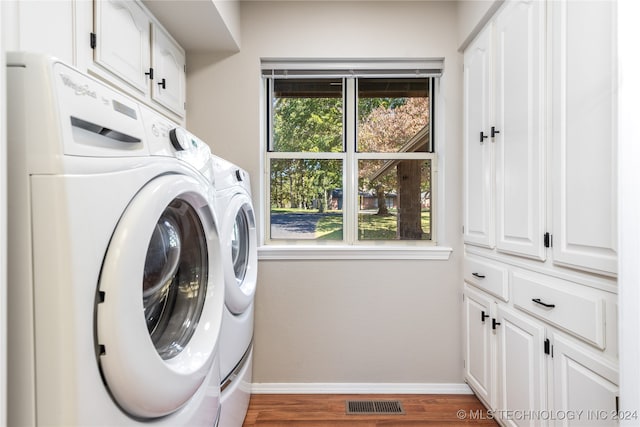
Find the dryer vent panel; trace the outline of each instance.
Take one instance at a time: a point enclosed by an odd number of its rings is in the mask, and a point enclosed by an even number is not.
[[[346,415],[366,415],[370,414],[385,415],[400,415],[405,414],[405,412],[400,401],[396,400],[346,400]]]

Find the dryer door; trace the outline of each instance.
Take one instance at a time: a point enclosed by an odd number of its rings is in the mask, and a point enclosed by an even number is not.
[[[256,231],[254,213],[250,197],[244,193],[236,193],[225,212],[223,238],[223,257],[226,293],[226,305],[232,313],[239,314],[245,311],[253,300],[256,288],[257,272],[257,254]]]
[[[210,371],[216,354],[224,301],[224,291],[219,240],[206,182],[182,175],[164,175],[153,180],[140,191],[124,212],[112,237],[104,262],[99,285],[97,309],[97,344],[101,370],[112,397],[125,412],[136,418],[153,418],[167,415],[181,408],[199,390]]]

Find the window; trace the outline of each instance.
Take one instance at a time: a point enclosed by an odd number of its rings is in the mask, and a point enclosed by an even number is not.
[[[437,83],[436,73],[429,69],[370,69],[357,71],[334,69],[326,65],[317,69],[287,69],[263,64],[263,75],[266,93],[267,135],[265,166],[269,180],[266,184],[267,199],[265,238],[268,243],[301,243],[351,245],[381,243],[405,245],[409,242],[425,244],[435,244],[434,231],[435,180],[437,169],[434,139],[434,88]]]

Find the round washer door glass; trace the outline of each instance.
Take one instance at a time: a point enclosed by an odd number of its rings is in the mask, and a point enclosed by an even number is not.
[[[146,324],[153,343],[162,359],[170,359],[182,351],[193,335],[197,327],[204,304],[208,275],[207,247],[203,227],[194,208],[184,200],[176,199],[165,210],[155,226],[148,249],[144,268],[143,285],[143,302]]]
[[[253,302],[257,281],[257,252],[255,219],[250,197],[244,193],[237,193],[225,206],[225,211],[222,221],[225,226],[222,233],[223,249],[223,260],[225,280],[225,299],[227,308],[234,314],[243,313]]]
[[[234,272],[238,285],[241,285],[245,277],[249,260],[250,240],[249,222],[245,208],[243,206],[237,213],[235,219],[231,243],[232,259]]]

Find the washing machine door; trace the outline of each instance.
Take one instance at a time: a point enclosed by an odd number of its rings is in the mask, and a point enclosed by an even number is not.
[[[257,250],[255,218],[251,198],[245,193],[240,191],[234,195],[225,211],[223,237],[223,250],[222,257],[224,265],[226,300],[226,305],[232,313],[239,314],[244,312],[253,300],[256,288],[257,274]]]
[[[165,175],[154,179],[141,189],[122,216],[113,235],[104,262],[99,285],[96,319],[97,348],[101,370],[110,393],[119,407],[131,416],[140,419],[156,418],[170,414],[184,406],[203,384],[215,359],[224,303],[224,289],[220,255],[220,245],[213,211],[209,201],[209,188],[205,182],[185,175]]]

